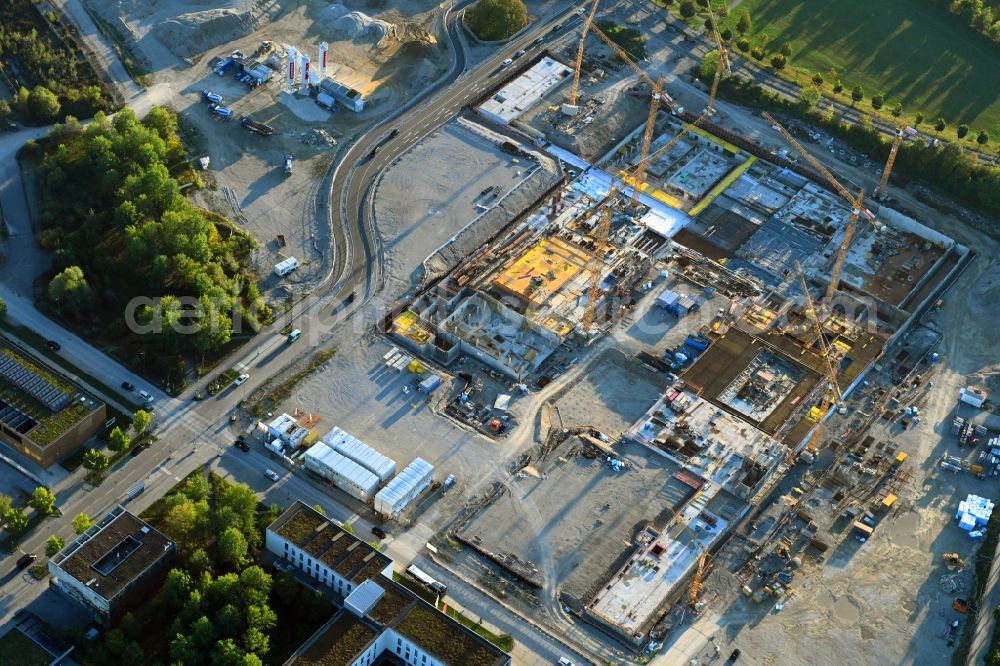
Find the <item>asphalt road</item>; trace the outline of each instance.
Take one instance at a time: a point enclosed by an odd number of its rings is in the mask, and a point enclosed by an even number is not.
[[[448,32],[457,58],[447,75],[423,94],[426,100],[373,128],[346,152],[330,181],[331,218],[335,244],[333,270],[312,296],[296,306],[293,313],[261,332],[252,342],[219,367],[240,366],[252,377],[245,383],[202,401],[191,401],[212,378],[206,376],[175,399],[155,390],[155,431],[159,440],[154,448],[123,460],[100,487],[86,485],[82,468],[67,476],[55,489],[62,516],[47,519],[22,541],[20,551],[42,553],[48,535],[57,534],[67,540],[73,537],[70,521],[80,511],[98,517],[123,500],[130,486],[142,481],[147,490],[130,507],[138,511],[162,495],[188,472],[207,462],[264,493],[266,500],[285,504],[296,498],[323,505],[329,515],[344,520],[358,520],[349,509],[337,503],[324,491],[300,477],[285,473],[277,484],[268,484],[261,473],[268,467],[279,468],[258,448],[246,456],[230,446],[233,434],[228,416],[240,401],[273,376],[329,341],[334,329],[340,327],[375,294],[380,270],[374,221],[365,213],[366,199],[378,174],[408,147],[450,119],[458,111],[494,83],[500,63],[520,49],[538,51],[544,44],[529,49],[530,42],[550,32],[550,26],[561,20],[567,30],[580,20],[570,9],[545,18],[470,72],[455,20],[448,22]],[[65,356],[83,370],[115,386],[125,377],[141,388],[152,388],[122,366],[37,312],[28,300],[10,293],[9,317],[61,342]],[[0,561],[0,624],[8,622],[17,609],[31,605],[47,587],[14,570],[15,556]],[[32,131],[6,137],[0,148],[6,166],[0,186],[17,183],[10,171],[14,152]],[[74,19],[80,18],[85,41],[102,42],[95,27],[74,0],[66,0],[66,12]],[[397,547],[387,543],[388,552],[412,558],[418,544],[403,537]],[[127,76],[111,50],[106,48],[97,54],[114,65],[108,68],[113,76]],[[290,324],[304,332],[298,343],[289,343],[279,331]],[[150,92],[131,97],[128,105],[145,109],[153,100]],[[27,210],[17,210],[14,226],[27,224]],[[359,298],[346,307],[346,297],[357,289]],[[399,135],[389,141],[387,136],[392,127],[399,127]],[[376,143],[382,146],[373,159],[367,157]]]

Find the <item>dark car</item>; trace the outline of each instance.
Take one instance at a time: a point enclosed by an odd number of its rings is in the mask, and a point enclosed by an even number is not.
[[[134,457],[139,455],[142,452],[150,447],[150,443],[143,443],[131,449],[130,456]]]
[[[380,539],[384,539],[387,537],[387,533],[379,527],[373,526],[371,531],[373,535]]]
[[[551,32],[557,32],[561,30],[562,29],[562,25],[561,24],[557,24],[552,27]]]
[[[369,158],[374,158],[380,150],[380,146],[376,145],[370,152],[369,154]]]
[[[728,659],[728,663],[734,663],[738,660],[741,655],[741,649],[734,649],[730,655]]]
[[[389,137],[390,139],[394,138],[399,135],[400,130],[398,129],[400,128],[395,128],[390,132]]]
[[[50,350],[57,351],[61,350],[61,345],[57,342],[53,340],[47,340],[46,345]]]
[[[134,391],[135,387],[133,384],[127,381],[123,381],[122,383],[121,381],[121,387],[126,390],[132,392],[130,391]]]
[[[519,50],[514,54],[513,59],[517,59],[525,55],[526,51],[522,49],[523,50]]]
[[[18,559],[16,565],[18,569],[23,569],[27,567],[33,563],[37,559],[37,555],[33,553],[27,553]]]
[[[250,448],[248,444],[242,439],[237,439],[233,445],[245,453],[250,452]]]

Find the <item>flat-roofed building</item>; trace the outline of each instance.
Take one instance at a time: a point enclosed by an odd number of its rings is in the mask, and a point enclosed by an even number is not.
[[[68,544],[48,562],[48,570],[54,578],[54,587],[92,611],[100,623],[108,626],[114,624],[128,611],[144,601],[161,586],[175,555],[176,547],[174,542],[127,510],[119,506]]]
[[[570,80],[573,70],[567,65],[548,56],[543,56],[536,63],[498,90],[478,107],[479,113],[490,120],[500,124],[508,124],[539,103],[545,95],[557,88],[565,81]]]

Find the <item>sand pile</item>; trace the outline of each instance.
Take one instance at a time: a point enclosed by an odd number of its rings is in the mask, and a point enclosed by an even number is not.
[[[230,7],[191,12],[169,18],[157,24],[153,29],[156,38],[178,56],[193,56],[221,45],[243,37],[264,26],[279,15],[282,9],[278,3],[258,1],[250,2],[232,2]]]
[[[432,36],[420,25],[412,21],[407,21],[400,16],[398,21],[374,18],[362,12],[348,9],[335,3],[325,10],[323,21],[333,29],[353,41],[371,41],[378,47],[387,46],[389,41],[401,43],[420,41],[429,43],[434,41]]]

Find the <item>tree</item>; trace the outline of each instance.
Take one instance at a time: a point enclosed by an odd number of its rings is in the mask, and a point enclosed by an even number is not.
[[[3,517],[12,507],[12,498],[5,494],[0,494],[0,521]]]
[[[790,42],[784,42],[779,49],[779,53],[787,58],[787,57],[791,56],[792,52],[792,47]]]
[[[822,97],[822,93],[818,86],[811,86],[800,88],[799,99],[807,108],[812,108],[817,105]]]
[[[824,82],[824,77],[819,73],[815,73],[812,78],[813,83],[817,85],[817,86],[821,86]]]
[[[719,65],[721,56],[718,50],[714,50],[705,54],[702,58],[698,68],[698,78],[705,82],[712,81]]]
[[[3,515],[3,523],[7,531],[16,536],[20,534],[27,528],[29,523],[27,515],[23,509],[15,508],[11,508]]]
[[[915,114],[914,125],[918,125],[922,123],[924,119],[924,115],[919,112]]]
[[[523,0],[479,0],[468,14],[467,23],[479,39],[490,41],[505,40],[528,25],[528,12]]]
[[[879,110],[883,107],[884,103],[884,98],[881,94],[876,94],[871,98],[871,102],[872,106],[875,110]]]
[[[990,138],[988,132],[985,130],[981,130],[978,135],[976,140],[979,145],[984,146],[988,143]]]
[[[121,451],[127,449],[130,444],[130,439],[123,429],[116,425],[109,434],[109,445],[112,450],[117,451]]]
[[[757,60],[761,60],[765,57],[766,53],[763,48],[758,46],[751,49],[750,53],[753,58]]]
[[[679,7],[679,12],[683,19],[689,19],[695,15],[697,11],[693,0],[681,0]]]
[[[266,604],[268,600],[272,586],[272,577],[258,565],[253,565],[245,569],[239,574],[240,590],[243,602],[245,606]]]
[[[73,518],[72,523],[74,530],[77,535],[81,534],[94,524],[94,521],[85,513],[79,513]]]
[[[83,460],[83,464],[84,468],[98,473],[108,468],[110,461],[108,457],[102,452],[96,449],[89,449],[84,453]]]
[[[55,510],[56,495],[43,486],[35,487],[35,489],[28,504],[44,515],[51,515]]]
[[[770,62],[772,66],[775,70],[781,70],[786,66],[787,60],[785,55],[779,53],[774,55],[771,59]]]
[[[313,506],[313,508],[316,512],[325,517],[326,515],[325,508],[324,510],[322,506],[318,504]]]
[[[892,115],[897,118],[902,115],[903,108],[901,103],[897,101],[893,106],[891,110]]]
[[[741,37],[741,38],[737,40],[737,47],[740,51],[745,53],[749,51],[751,47],[749,40],[745,37]]]
[[[249,627],[243,635],[243,647],[247,652],[261,656],[266,655],[269,650],[269,639],[266,633],[257,627]]]
[[[707,9],[709,5],[709,0],[696,0],[696,4],[703,9]]]
[[[46,542],[46,555],[51,558],[61,551],[65,544],[62,539],[55,535],[51,535]]]
[[[79,266],[71,265],[58,274],[51,280],[47,291],[49,298],[58,305],[66,307],[76,315],[80,315],[94,303],[94,294],[84,275],[83,271]]]
[[[229,527],[220,534],[217,544],[219,552],[220,558],[223,562],[235,567],[240,565],[245,561],[248,550],[247,540],[239,530],[233,527]]]
[[[970,129],[968,125],[963,123],[958,126],[956,132],[959,139],[965,138],[968,134]]]
[[[752,27],[752,23],[750,15],[747,11],[742,11],[738,20],[736,28],[737,32],[741,35],[744,35],[750,32]]]
[[[0,320],[5,319],[7,312],[7,306],[4,300],[0,297]]]
[[[152,419],[151,415],[147,411],[139,409],[133,414],[133,421],[132,425],[136,432],[141,435],[148,429]]]
[[[168,573],[163,588],[166,599],[176,608],[180,609],[189,598],[191,592],[194,587],[194,583],[190,575],[184,569],[173,568]]]
[[[195,503],[185,500],[170,508],[163,519],[163,530],[165,534],[181,542],[189,542],[193,539],[195,527],[197,523],[197,512]]]
[[[720,35],[724,41],[728,42],[732,39],[733,35],[732,30],[728,28],[726,28],[721,31]]]
[[[853,89],[851,94],[852,100],[856,103],[862,101],[864,97],[863,87],[860,84]]]
[[[211,572],[212,568],[212,562],[210,557],[203,548],[199,548],[190,553],[187,559],[187,566],[193,573],[198,574],[205,572]]]
[[[844,86],[842,82],[838,79],[834,85],[833,89],[835,93],[839,94],[843,92],[844,88]]]
[[[946,127],[946,123],[943,118],[939,117],[935,123],[935,129],[939,132],[943,131]]]
[[[58,119],[61,108],[58,97],[45,87],[40,85],[34,88],[30,93],[27,99],[27,103],[28,111],[32,118],[37,122],[45,124],[53,122]]]

